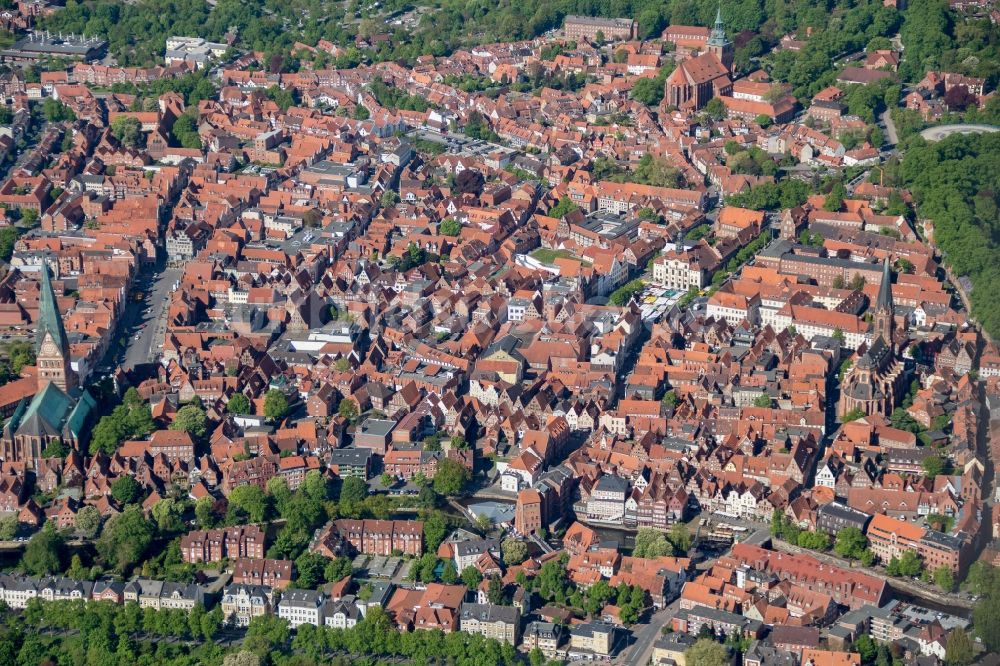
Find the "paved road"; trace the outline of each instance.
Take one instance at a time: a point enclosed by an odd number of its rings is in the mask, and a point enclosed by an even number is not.
[[[679,598],[666,607],[655,613],[650,617],[649,622],[639,626],[633,633],[631,645],[622,650],[615,659],[613,663],[631,666],[645,666],[651,659],[655,641],[660,637],[662,628],[667,625],[679,610]]]
[[[127,370],[154,360],[162,345],[169,295],[174,282],[181,278],[182,268],[167,268],[151,272],[142,273],[138,276],[132,289],[126,309],[116,334],[119,339],[126,339],[124,350],[117,341],[113,343],[106,364],[110,367],[120,366]],[[145,295],[142,301],[135,301],[132,296],[137,292],[143,292]]]
[[[881,114],[881,119],[886,129],[886,142],[895,147],[898,143],[898,135],[889,109],[887,109]]]
[[[140,283],[145,289],[146,297],[142,302],[135,304],[142,308],[139,319],[146,326],[138,332],[139,339],[131,338],[125,355],[125,368],[131,368],[138,364],[153,361],[162,350],[170,292],[175,282],[181,278],[183,268],[167,268],[155,276],[151,282]]]
[[[981,124],[953,124],[951,125],[943,125],[931,127],[924,130],[920,133],[923,138],[928,141],[938,141],[952,134],[991,133],[1000,131],[1000,127]]]

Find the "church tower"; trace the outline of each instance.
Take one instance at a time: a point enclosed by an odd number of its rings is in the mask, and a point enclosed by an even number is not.
[[[706,44],[706,51],[715,55],[730,73],[731,73],[734,56],[734,47],[732,42],[728,39],[721,16],[721,4],[718,9],[714,27],[711,31]]]
[[[873,340],[882,338],[887,346],[891,349],[893,348],[895,328],[894,305],[892,297],[891,274],[888,258],[885,258],[883,264],[883,273],[878,295],[873,312],[873,321],[874,325]]]
[[[75,387],[75,377],[71,367],[69,344],[50,278],[47,261],[41,267],[39,314],[36,329],[36,353],[38,372],[38,390],[39,394],[51,382],[66,393]]]

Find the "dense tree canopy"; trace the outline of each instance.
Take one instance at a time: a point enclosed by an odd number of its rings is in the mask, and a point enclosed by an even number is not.
[[[271,420],[281,420],[288,413],[289,407],[287,398],[282,391],[275,389],[271,389],[265,395],[264,409],[266,417]]]
[[[918,137],[912,138],[898,173],[902,183],[913,191],[917,204],[919,216],[933,222],[933,239],[944,255],[944,261],[956,278],[967,276],[974,285],[970,295],[974,315],[993,336],[1000,336],[1000,267],[996,260],[1000,246],[1000,206],[997,201],[1000,190],[1000,134],[981,134],[977,135],[953,135],[937,143],[927,143]]]
[[[461,463],[449,458],[444,458],[438,465],[437,471],[434,478],[434,490],[442,495],[451,496],[456,496],[460,494],[471,477],[470,473]]]
[[[49,522],[29,540],[21,561],[21,566],[28,572],[35,575],[47,575],[62,572],[66,554],[65,556],[64,540],[55,528],[53,523]]]
[[[207,431],[207,417],[203,408],[196,404],[188,404],[181,408],[177,413],[174,420],[170,425],[170,429],[175,430],[180,430],[186,432],[196,439],[203,437]]]
[[[235,393],[230,398],[226,405],[226,410],[231,413],[238,414],[249,414],[251,411],[251,405],[247,396],[241,393]]]
[[[155,430],[156,426],[152,419],[149,407],[138,396],[134,389],[126,393],[123,404],[117,406],[108,414],[102,417],[92,430],[90,442],[90,452],[101,450],[107,453],[113,453],[122,442],[128,439],[137,439],[144,438]]]
[[[96,544],[98,554],[109,566],[121,572],[126,572],[133,566],[139,562],[151,544],[155,535],[155,527],[146,519],[140,506],[131,504],[121,513],[110,518],[104,527]]]

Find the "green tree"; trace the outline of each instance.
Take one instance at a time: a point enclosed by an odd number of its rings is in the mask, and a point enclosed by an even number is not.
[[[297,574],[296,587],[303,589],[313,589],[326,582],[325,575],[326,568],[331,562],[329,559],[311,551],[304,551],[295,561],[295,566]]]
[[[725,106],[719,97],[714,97],[706,103],[702,111],[711,118],[718,120],[724,118],[727,113]]]
[[[155,528],[145,517],[139,505],[128,505],[122,513],[111,517],[106,523],[96,544],[96,549],[100,557],[110,566],[123,573],[139,562],[151,544],[155,533]]]
[[[477,589],[483,578],[481,573],[475,566],[469,565],[461,572],[461,579],[463,584],[467,586],[469,590],[473,590]]]
[[[961,586],[975,596],[988,596],[992,590],[996,589],[1000,590],[1000,572],[994,567],[982,560],[976,560],[969,568],[966,578]]]
[[[111,488],[111,495],[117,501],[123,504],[132,504],[138,502],[142,497],[143,490],[141,485],[136,481],[134,477],[127,475],[122,475],[113,482]]]
[[[903,553],[901,557],[891,559],[886,568],[888,574],[892,576],[914,577],[919,575],[922,572],[923,566],[921,561],[915,552],[908,550]]]
[[[845,413],[841,418],[841,423],[848,423],[866,417],[864,411],[859,408],[855,408]]]
[[[193,149],[199,149],[203,146],[197,129],[197,120],[196,116],[186,111],[174,123],[171,132],[175,142],[184,148]]]
[[[244,393],[234,393],[226,404],[226,410],[231,413],[236,414],[249,414],[251,411],[251,405],[250,401]]]
[[[442,583],[450,585],[454,584],[458,581],[459,576],[452,559],[446,560],[440,577]]]
[[[82,536],[86,538],[94,538],[100,529],[103,519],[96,507],[88,505],[81,508],[77,513],[74,520],[76,531]]]
[[[764,408],[771,408],[771,397],[767,394],[762,394],[754,399],[753,403],[755,407]]]
[[[631,93],[632,98],[640,103],[650,107],[658,105],[662,101],[664,94],[664,82],[658,77],[644,77],[636,81],[632,88]],[[664,68],[661,72],[666,70],[669,75],[669,68]]]
[[[489,579],[487,591],[487,599],[490,604],[499,605],[503,605],[506,600],[502,583],[498,576],[491,576]]]
[[[53,123],[74,120],[75,116],[74,112],[66,105],[51,97],[47,97],[43,103],[43,114],[48,121]]]
[[[53,438],[46,446],[42,453],[42,458],[65,458],[71,449],[63,442],[61,438]]]
[[[7,226],[0,229],[0,260],[9,261],[13,254],[15,244],[20,235],[20,230],[15,226]]]
[[[217,522],[217,517],[213,510],[215,501],[210,497],[206,496],[198,499],[195,505],[195,515],[198,525],[204,529],[214,528]]]
[[[266,487],[266,491],[279,515],[283,517],[289,514],[289,507],[293,495],[285,478],[280,476],[276,476],[268,480]]]
[[[799,533],[797,540],[797,546],[804,548],[808,548],[814,550],[825,550],[829,548],[829,538],[827,534],[822,532],[815,532],[803,531]]]
[[[255,652],[248,650],[241,650],[241,651],[230,653],[226,655],[223,661],[223,666],[262,666],[261,658]]]
[[[823,209],[830,212],[837,212],[842,208],[844,198],[846,195],[843,185],[838,183],[841,187],[836,187],[827,194],[824,200]]]
[[[932,455],[923,459],[921,464],[925,474],[929,478],[933,478],[943,473],[945,469],[945,462],[943,458],[937,455]]]
[[[400,199],[398,193],[393,190],[385,190],[380,197],[380,206],[384,208],[390,208],[399,203]]]
[[[253,617],[247,629],[246,636],[243,646],[249,650],[267,653],[273,650],[283,647],[287,644],[289,636],[289,628],[286,621],[270,614]]]
[[[878,651],[878,646],[870,636],[866,635],[861,635],[854,642],[852,646],[853,651],[857,652],[861,657],[863,663],[869,664],[875,661]]]
[[[368,495],[368,487],[362,479],[355,477],[349,477],[342,481],[339,498],[340,502],[359,503],[364,501]]]
[[[6,345],[7,354],[10,360],[12,369],[15,374],[20,374],[23,367],[27,365],[33,365],[37,362],[33,347],[30,343],[23,341],[12,341]]]
[[[502,541],[501,548],[503,560],[506,565],[511,566],[521,564],[528,557],[528,549],[527,544],[523,541],[511,538]]]
[[[856,527],[848,527],[840,530],[837,534],[834,549],[835,553],[842,557],[850,559],[860,559],[867,546],[867,539],[862,531]]]
[[[213,610],[202,616],[200,622],[200,632],[202,637],[207,641],[213,640],[221,628],[223,621],[222,611],[220,606],[216,606]]]
[[[424,521],[424,525],[423,529],[425,542],[427,550],[431,552],[436,552],[438,547],[443,541],[447,534],[448,530],[448,525],[443,513],[434,510]]]
[[[352,561],[346,557],[339,557],[329,561],[324,571],[324,578],[328,581],[333,583],[353,574]]]
[[[663,405],[672,408],[676,406],[678,402],[678,398],[675,390],[668,390],[664,395],[661,401]]]
[[[485,512],[477,514],[474,522],[477,530],[482,534],[485,535],[489,533],[493,526],[493,522]]]
[[[635,540],[635,545],[633,551],[634,557],[647,558],[654,558],[671,554],[673,549],[666,536],[663,532],[654,528],[639,528]]]
[[[207,431],[207,417],[204,409],[196,404],[189,404],[180,408],[174,418],[169,427],[172,430],[177,430],[186,432],[194,438],[199,439],[204,437]]]
[[[609,303],[620,307],[628,304],[633,298],[637,294],[641,293],[645,287],[645,282],[641,279],[637,279],[627,283],[620,287],[610,294],[609,299]]]
[[[35,533],[28,542],[21,560],[21,567],[34,576],[52,575],[63,571],[65,552],[64,539],[55,528],[53,523],[47,522],[41,530]]]
[[[955,628],[949,633],[946,644],[946,650],[945,663],[949,666],[968,666],[973,662],[975,654],[974,644],[967,633],[963,629]]]
[[[283,392],[277,389],[270,389],[265,395],[264,409],[265,417],[270,420],[275,421],[279,421],[285,417],[289,409],[287,398]]]
[[[230,509],[234,508],[244,513],[250,522],[259,523],[266,519],[268,511],[268,501],[264,491],[258,486],[250,484],[234,488],[228,497]]]
[[[574,203],[568,196],[563,196],[548,212],[548,217],[561,218],[573,211],[579,210],[579,206]]]
[[[446,236],[457,237],[461,232],[462,224],[453,218],[447,218],[441,222],[439,226],[439,233]]]
[[[686,663],[701,666],[728,666],[730,662],[728,651],[726,647],[719,643],[709,638],[700,638],[689,648],[684,653]]]
[[[330,499],[330,483],[328,478],[318,470],[310,470],[305,475],[301,489],[307,497],[316,502],[322,503]]]
[[[0,541],[11,541],[16,535],[19,528],[19,524],[16,513],[0,518]]]
[[[185,530],[185,524],[183,518],[184,513],[187,507],[185,503],[178,502],[170,498],[164,498],[154,504],[152,508],[151,515],[157,527],[157,530],[162,534],[177,533]]]
[[[692,540],[688,526],[683,523],[676,523],[671,526],[668,536],[668,539],[672,547],[675,555],[686,556],[691,547]]]
[[[350,423],[352,423],[358,418],[358,411],[357,406],[352,400],[344,399],[339,404],[338,412],[340,416]]]
[[[123,144],[128,147],[133,148],[141,147],[144,143],[144,138],[140,121],[136,118],[132,116],[119,115],[112,120],[110,127],[113,135]]]
[[[468,470],[460,463],[450,458],[444,458],[438,465],[437,469],[433,482],[434,490],[441,495],[450,496],[456,496],[461,494],[466,485],[471,479],[471,475]]]
[[[955,581],[953,573],[949,567],[941,566],[933,571],[933,580],[935,584],[945,592],[950,592],[954,589]]]
[[[92,431],[89,447],[91,451],[101,450],[107,453],[113,453],[121,443],[127,439],[135,439],[144,437],[153,432],[156,426],[152,419],[148,406],[140,399],[136,401],[116,406],[110,413],[102,417]]]

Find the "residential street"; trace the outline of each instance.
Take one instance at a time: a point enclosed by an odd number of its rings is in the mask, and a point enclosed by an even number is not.
[[[653,614],[647,623],[640,625],[633,633],[631,645],[623,649],[613,663],[634,666],[642,666],[648,663],[651,658],[654,643],[661,634],[662,628],[667,625],[679,609],[679,598],[663,609]]]
[[[893,121],[891,117],[890,110],[886,109],[881,115],[881,120],[886,129],[886,142],[892,146],[896,146],[898,142],[898,135]]]

